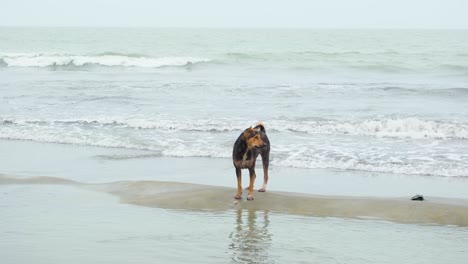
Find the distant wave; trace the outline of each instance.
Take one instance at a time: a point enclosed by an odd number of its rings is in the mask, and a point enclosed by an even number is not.
[[[437,84],[427,85],[429,84],[418,85],[407,83],[397,83],[393,84],[385,83],[369,83],[365,84],[361,83],[319,83],[314,87],[310,87],[308,91],[315,91],[323,93],[350,93],[363,92],[370,93],[381,92],[383,96],[393,96],[394,94],[401,95],[401,94],[405,95],[409,94],[426,96],[430,95],[435,96],[446,96],[457,97],[462,96],[464,97],[468,95],[468,85],[464,87],[458,84],[451,86]],[[289,91],[293,95],[297,93],[294,89],[286,89],[285,96]]]
[[[452,64],[441,64],[440,67],[441,68],[445,69],[461,71],[466,71],[464,72],[468,71],[468,65]]]
[[[302,71],[347,69],[359,71],[387,73],[414,73],[443,71],[453,74],[465,74],[468,69],[468,64],[463,60],[456,62],[438,64],[427,62],[427,54],[411,54],[407,56],[417,56],[410,59],[408,64],[405,55],[392,51],[369,53],[354,51],[335,52],[294,51],[290,52],[232,52],[220,54],[213,58],[185,56],[163,56],[155,57],[142,54],[130,53],[105,52],[94,54],[41,53],[0,53],[0,67],[36,67],[43,68],[47,67],[60,68],[77,68],[81,69],[91,66],[119,67],[151,68],[188,66],[193,64],[206,63],[215,63],[219,65],[253,66],[263,68],[283,68]],[[397,56],[397,59],[387,59],[393,56]]]
[[[448,60],[445,55],[437,54],[440,59],[434,59],[434,54],[424,53],[402,53],[395,51],[389,50],[387,51],[366,52],[360,51],[304,51],[270,52],[230,52],[222,54],[223,60],[235,63],[241,63],[267,65],[271,67],[287,67],[297,70],[329,70],[346,69],[359,71],[387,73],[391,74],[400,73],[406,74],[411,73],[419,74],[428,72],[438,74],[465,74],[468,69],[468,63],[463,58],[454,60]],[[451,54],[446,55],[451,57]]]
[[[123,54],[108,52],[95,55],[77,55],[45,53],[44,54],[36,53],[22,53],[0,54],[0,66],[9,67],[53,67],[70,66],[81,67],[89,65],[107,66],[110,67],[114,66],[127,67],[156,68],[167,66],[184,66],[192,64],[207,62],[212,60],[208,58],[188,57],[150,57],[137,54]]]
[[[267,127],[268,131],[279,132],[290,132],[316,134],[345,135],[371,136],[378,137],[422,139],[426,138],[437,139],[468,139],[468,124],[453,122],[423,120],[413,117],[407,118],[391,118],[360,120],[351,120],[347,121],[339,120],[320,120],[314,121],[286,120],[266,120]],[[245,129],[246,123],[239,121],[223,119],[219,120],[203,119],[197,120],[185,119],[156,119],[152,120],[141,118],[118,118],[105,117],[101,118],[77,119],[48,120],[34,119],[16,119],[0,118],[0,125],[16,125],[77,126],[88,126],[103,127],[108,126],[136,129],[174,130],[179,131],[218,132],[230,132],[241,131]],[[253,120],[251,124],[256,123]]]
[[[292,51],[288,52],[231,52],[225,53],[226,56],[234,58],[268,58],[274,56],[279,56],[288,57],[292,56],[294,57],[298,56],[298,57],[302,56],[319,57],[329,57],[352,56],[367,56],[382,55],[399,55],[400,53],[393,51],[371,52],[349,51],[336,52],[316,51]],[[417,55],[423,55],[422,53]]]
[[[388,91],[392,91],[406,93],[411,93],[429,95],[439,95],[458,96],[464,96],[468,95],[468,87],[466,88],[461,87],[455,88],[430,89],[416,89],[410,88],[390,87],[386,87],[381,89]]]

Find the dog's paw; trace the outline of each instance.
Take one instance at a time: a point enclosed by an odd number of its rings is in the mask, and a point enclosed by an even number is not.
[[[266,192],[266,189],[264,188],[262,188],[257,191],[259,192]]]
[[[238,194],[233,197],[237,200],[243,199],[242,198],[242,196]]]
[[[247,200],[252,201],[250,200],[254,200],[254,196],[252,195],[248,195],[247,198]]]

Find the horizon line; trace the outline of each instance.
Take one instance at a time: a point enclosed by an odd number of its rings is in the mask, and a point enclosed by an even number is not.
[[[42,25],[0,25],[0,28],[78,28],[89,29],[93,28],[106,29],[274,29],[298,29],[321,30],[468,30],[468,27],[303,27],[305,26],[297,27],[290,26],[284,27],[249,27],[241,26],[237,27],[233,26],[227,26],[223,27],[219,26],[117,26],[97,25],[93,26],[87,25],[86,26],[80,25],[67,25],[63,26],[57,25],[50,26]]]

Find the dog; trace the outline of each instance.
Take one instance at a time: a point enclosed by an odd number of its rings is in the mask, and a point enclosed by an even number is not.
[[[253,190],[255,178],[256,178],[255,169],[256,160],[259,154],[261,155],[264,175],[264,179],[262,187],[258,192],[265,192],[268,180],[269,155],[270,151],[270,143],[266,133],[265,127],[263,123],[258,123],[256,126],[245,129],[239,136],[234,144],[232,156],[237,178],[237,193],[234,198],[237,199],[242,199],[242,169],[249,169],[250,183],[247,189],[249,190],[247,200],[254,200]]]

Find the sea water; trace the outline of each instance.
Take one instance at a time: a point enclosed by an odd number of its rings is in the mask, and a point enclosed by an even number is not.
[[[416,191],[437,196],[466,199],[468,179],[468,32],[463,30],[348,30],[268,29],[0,28],[0,173],[28,176],[55,176],[85,182],[110,182],[122,180],[159,180],[235,186],[234,171],[230,160],[233,142],[244,129],[262,120],[271,142],[271,188],[275,190],[341,195],[372,196],[413,196]],[[301,217],[262,211],[229,211],[216,214],[158,209],[121,204],[115,197],[65,186],[2,185],[0,256],[7,263],[78,263],[179,262],[304,263],[318,262],[325,263],[464,263],[468,257],[466,249],[466,228],[399,224],[380,221]],[[263,177],[259,169],[257,186]]]
[[[307,168],[323,168],[451,177],[468,177],[468,33],[462,30],[326,30],[148,29],[0,28],[0,138],[130,149],[150,150],[156,157],[197,157],[230,158],[233,142],[242,130],[260,121],[264,122],[272,144],[271,162],[273,166]]]

